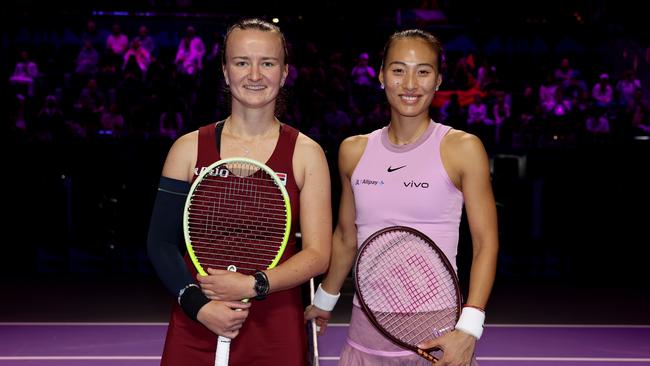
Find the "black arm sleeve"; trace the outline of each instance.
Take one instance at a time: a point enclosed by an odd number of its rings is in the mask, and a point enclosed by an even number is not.
[[[194,279],[187,268],[183,259],[184,238],[182,226],[182,220],[185,201],[191,185],[184,181],[168,178],[163,176],[160,180],[157,196],[154,205],[148,234],[147,247],[149,257],[160,279],[175,298],[183,287],[191,283],[196,283]]]

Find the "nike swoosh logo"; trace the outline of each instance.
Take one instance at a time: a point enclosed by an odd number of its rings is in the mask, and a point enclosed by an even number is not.
[[[407,166],[405,165],[399,167],[393,168],[390,166],[388,167],[387,172],[393,172],[395,171],[403,168]]]

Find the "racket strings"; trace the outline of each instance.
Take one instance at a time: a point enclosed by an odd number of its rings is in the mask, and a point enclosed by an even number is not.
[[[263,207],[272,211],[276,210],[279,212],[283,211],[283,205],[278,203],[275,199],[275,192],[270,191],[268,197],[261,196],[265,192],[255,192],[261,195],[255,199],[258,201],[254,203],[258,206]],[[217,195],[218,194],[214,194],[208,189],[213,188],[211,189],[218,188],[215,186],[213,187],[205,186],[200,188],[204,190],[195,192],[195,198],[199,198],[203,200],[208,202],[214,199],[222,198]],[[248,192],[239,192],[233,192],[229,194],[234,198],[242,200],[242,203],[251,198]],[[241,207],[241,204],[232,201],[227,203],[235,205],[232,207]],[[262,206],[263,203],[266,206]]]
[[[230,220],[230,222],[225,224],[221,224],[221,221],[214,221],[207,216],[204,218],[190,218],[188,221],[189,224],[197,228],[204,224],[205,228],[202,232],[212,237],[218,236],[225,229],[231,228],[235,224],[242,227],[237,233],[246,234],[257,235],[261,238],[265,238],[276,235],[280,236],[284,235],[284,232],[276,227],[287,221],[275,221],[260,219],[262,220],[254,221],[250,219],[243,220],[245,219]],[[205,225],[206,221],[212,221],[210,226]]]
[[[359,293],[378,324],[390,334],[408,344],[414,345],[425,339],[440,335],[453,329],[456,317],[457,297],[455,278],[450,274],[438,252],[422,239],[408,232],[388,232],[375,238],[372,242],[365,245],[357,263],[357,275],[359,279]]]
[[[283,242],[286,230],[288,214],[283,194],[271,176],[254,165],[241,164],[231,165],[226,167],[217,167],[209,174],[204,176],[195,189],[188,210],[189,214],[187,221],[190,239],[195,256],[203,268],[213,268],[226,269],[230,264],[235,265],[240,272],[252,272],[257,269],[267,268],[275,258]]]
[[[214,240],[219,241],[226,251],[229,246],[239,246],[243,249],[249,248],[253,248],[260,251],[266,251],[276,253],[277,251],[277,243],[269,241],[266,237],[262,238],[255,236],[246,237],[251,242],[255,242],[254,246],[248,244],[239,240],[232,240],[232,237],[228,236],[217,236],[203,237],[196,235],[193,240],[193,248],[203,248],[205,249],[214,248]]]

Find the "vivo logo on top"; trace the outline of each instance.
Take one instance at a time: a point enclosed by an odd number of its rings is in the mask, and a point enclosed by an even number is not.
[[[404,186],[408,188],[421,188],[425,189],[429,188],[429,183],[427,182],[417,182],[413,180],[412,180],[408,182],[403,182]]]

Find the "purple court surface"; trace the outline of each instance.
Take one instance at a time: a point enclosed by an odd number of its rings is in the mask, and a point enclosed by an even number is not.
[[[0,366],[14,365],[18,366],[37,365],[51,366],[76,365],[125,365],[142,366],[159,364],[166,327],[165,323],[0,323]],[[481,366],[513,365],[532,366],[558,365],[563,366],[577,366],[650,365],[650,326],[628,325],[494,325],[486,325],[486,330],[477,348],[477,357]],[[344,343],[347,331],[347,324],[332,324],[325,335],[319,339],[320,366],[332,366],[337,364],[339,351]]]

